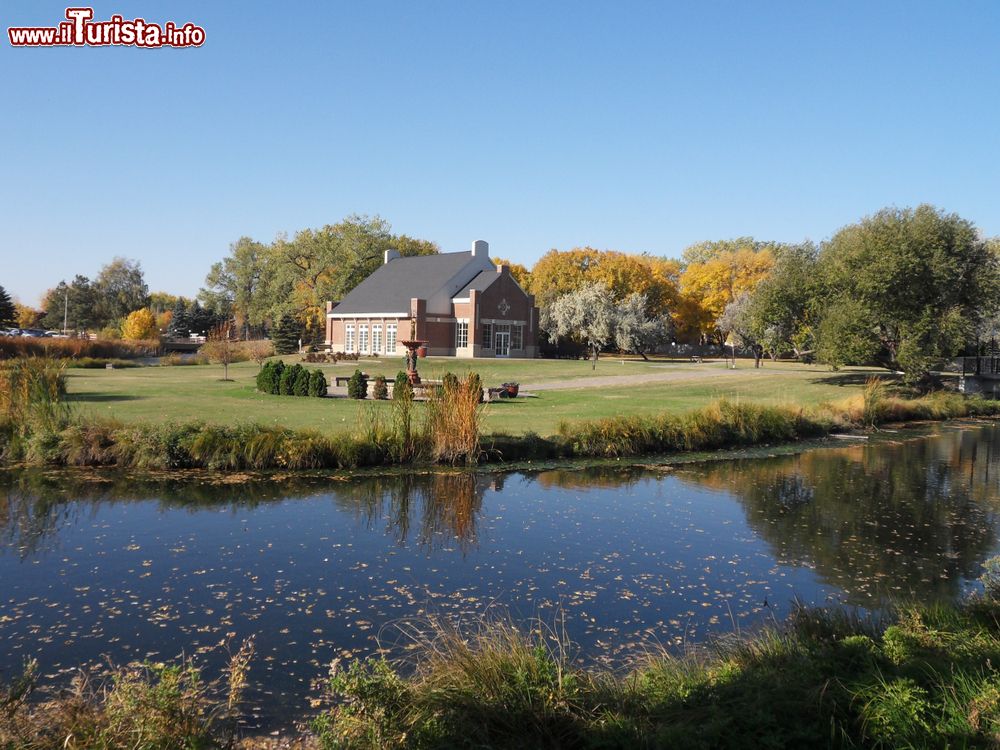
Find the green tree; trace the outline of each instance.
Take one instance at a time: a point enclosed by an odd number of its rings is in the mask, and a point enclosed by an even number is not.
[[[77,275],[68,286],[63,280],[57,286],[46,293],[42,304],[45,314],[41,323],[46,327],[52,329],[62,329],[65,320],[68,330],[90,330],[101,327],[107,323],[101,316],[95,287],[86,276]]]
[[[744,323],[748,336],[756,341],[774,358],[785,352],[792,352],[799,358],[810,356],[814,345],[812,328],[816,315],[816,302],[818,291],[817,266],[818,252],[813,243],[776,247],[776,263],[770,274],[753,289]]]
[[[179,298],[173,307],[171,321],[167,332],[171,337],[185,339],[189,337],[191,329],[190,318],[188,311],[188,302],[183,298]]]
[[[4,288],[0,285],[0,326],[14,326],[16,319],[16,312],[14,304],[9,295]]]
[[[302,333],[301,326],[295,318],[290,315],[286,315],[281,318],[276,327],[272,338],[274,345],[275,353],[279,355],[291,354],[298,350],[298,343]]]
[[[103,267],[94,283],[97,309],[99,314],[99,323],[103,325],[110,321],[124,319],[130,312],[147,306],[149,299],[148,289],[139,261],[116,257],[113,261]]]
[[[262,293],[268,266],[271,260],[271,251],[268,246],[246,237],[242,237],[231,245],[229,254],[221,261],[213,264],[205,280],[205,287],[199,293],[199,298],[206,307],[221,315],[232,316],[243,338],[248,338],[251,325],[259,325],[267,318],[266,302]]]
[[[893,370],[902,370],[908,382],[921,379],[937,360],[955,354],[974,339],[977,326],[997,306],[1000,275],[998,259],[970,221],[925,204],[914,209],[887,208],[839,231],[822,249],[819,266],[822,277],[825,317],[834,316],[833,324],[824,320],[820,327],[823,356],[832,362],[853,362],[859,351],[875,350],[873,360]],[[849,324],[842,316],[851,309],[860,316],[858,324]]]

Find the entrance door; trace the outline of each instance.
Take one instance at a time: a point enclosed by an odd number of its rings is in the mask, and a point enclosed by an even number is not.
[[[510,345],[510,332],[496,332],[495,337],[495,357],[509,357]]]

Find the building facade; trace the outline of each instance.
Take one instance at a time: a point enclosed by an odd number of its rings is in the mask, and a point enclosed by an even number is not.
[[[387,251],[382,265],[339,302],[327,302],[326,344],[333,351],[390,356],[406,354],[401,340],[427,341],[428,352],[431,356],[530,358],[537,356],[538,312],[533,296],[526,293],[511,275],[509,267],[495,265],[489,257],[487,242],[478,239],[467,252],[401,258],[394,250]]]

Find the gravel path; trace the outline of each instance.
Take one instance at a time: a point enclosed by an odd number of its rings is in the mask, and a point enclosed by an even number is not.
[[[758,369],[741,369],[737,371],[731,370],[721,365],[713,366],[693,366],[689,369],[683,366],[666,366],[672,369],[656,372],[616,376],[598,376],[520,384],[521,392],[533,392],[545,390],[558,390],[626,386],[652,383],[679,382],[736,375],[754,377],[766,376],[787,370],[776,367],[765,367]]]

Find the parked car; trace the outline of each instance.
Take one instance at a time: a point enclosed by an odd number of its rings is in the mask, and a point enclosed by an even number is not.
[[[22,329],[19,334],[23,337],[45,337],[45,331],[37,329]]]

